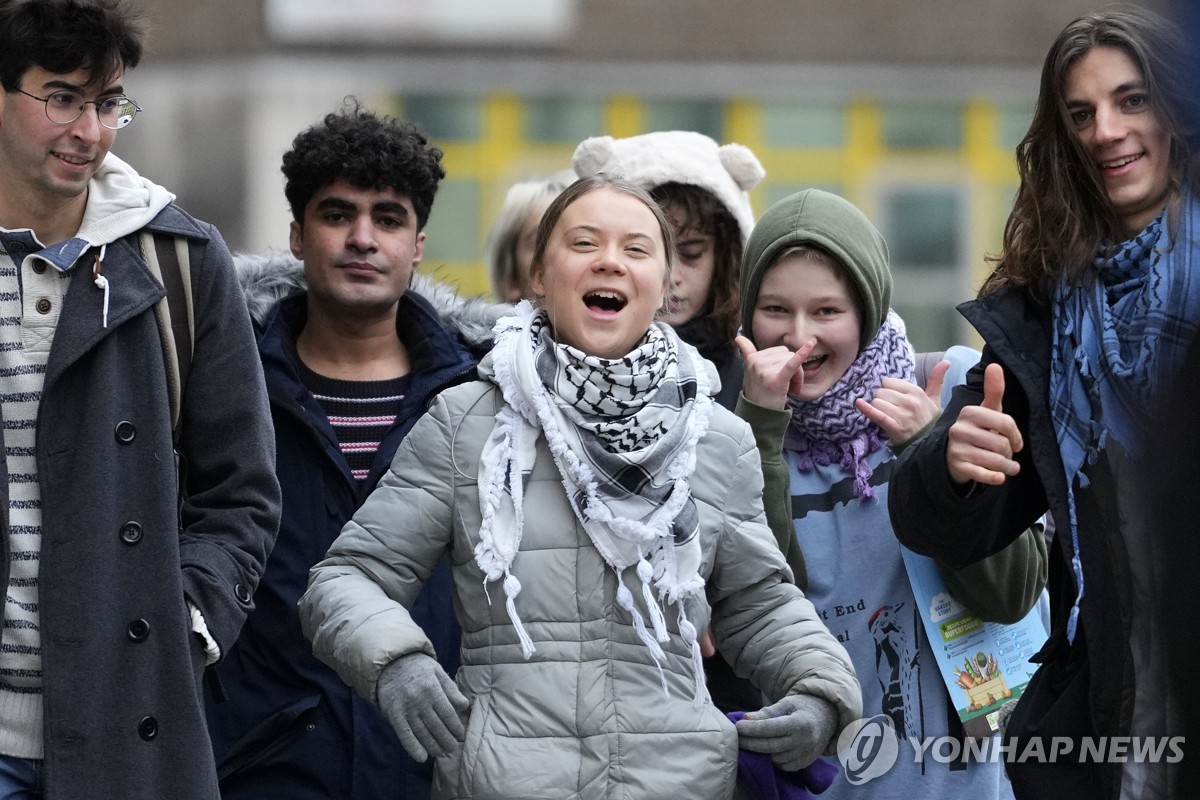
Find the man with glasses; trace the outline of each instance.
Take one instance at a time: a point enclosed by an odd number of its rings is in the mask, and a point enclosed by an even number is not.
[[[273,436],[252,333],[227,248],[216,230],[173,205],[173,196],[109,153],[117,130],[133,122],[140,108],[125,95],[124,73],[138,64],[142,49],[137,22],[119,0],[14,0],[0,4],[0,409],[5,447],[0,568],[7,594],[0,648],[0,799],[54,797],[102,800],[212,800],[218,796],[214,764],[203,716],[204,673],[232,644],[246,616],[277,527],[280,496],[274,472]],[[188,378],[174,398],[167,385],[167,348],[154,309],[166,292],[146,265],[160,245],[172,249],[185,277]]]

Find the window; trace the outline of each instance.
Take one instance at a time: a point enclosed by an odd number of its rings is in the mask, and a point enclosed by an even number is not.
[[[564,97],[560,98],[531,98],[526,104],[525,136],[533,142],[548,143],[564,142],[575,144],[589,137],[601,135],[604,129],[601,104],[593,99]]]
[[[1000,106],[1001,118],[1000,122],[999,145],[1006,150],[1014,150],[1028,130],[1032,119],[1033,111],[1032,107],[1026,104],[1010,104]]]
[[[476,180],[453,179],[449,177],[441,181],[426,228],[427,239],[423,263],[434,268],[444,262],[477,262],[481,257],[480,185]]]
[[[819,104],[799,106],[767,103],[762,107],[762,131],[765,142],[771,146],[783,147],[833,148],[842,146],[844,142],[844,117],[842,105],[833,104]]]
[[[887,147],[899,149],[954,149],[960,147],[962,142],[962,130],[961,109],[957,106],[932,105],[885,106],[884,123],[884,137]]]
[[[475,141],[481,137],[482,125],[481,99],[475,97],[429,95],[413,95],[403,98],[403,116],[414,123],[433,141]]]
[[[913,186],[886,186],[881,195],[879,226],[889,246],[894,284],[892,305],[905,320],[910,340],[918,352],[943,350],[955,344],[968,344],[972,340],[969,328],[954,307],[971,296],[971,259],[966,250],[967,241],[968,201],[965,189],[957,186],[939,185]]]
[[[889,221],[889,232],[886,236],[894,263],[906,266],[952,270],[958,262],[962,232],[959,209],[961,201],[959,193],[952,189],[923,187],[914,189],[895,189],[888,193],[886,214]]]
[[[698,101],[677,101],[654,98],[647,98],[646,121],[646,131],[686,130],[699,132],[712,138],[719,143],[723,143],[724,124],[722,104],[717,101],[702,100]]]

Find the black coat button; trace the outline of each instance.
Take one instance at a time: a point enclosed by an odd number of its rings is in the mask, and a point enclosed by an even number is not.
[[[236,598],[243,604],[249,604],[251,601],[251,594],[245,586],[239,583],[235,585],[235,589],[234,590]]]
[[[114,432],[117,441],[122,444],[129,444],[134,441],[136,434],[135,426],[131,422],[123,420],[116,425]]]
[[[39,313],[44,315],[49,313],[52,309],[52,302],[46,298],[39,298],[36,303],[36,309]]]
[[[47,267],[45,262],[39,260],[34,262],[32,266],[33,272],[40,275],[46,272]]]
[[[129,638],[133,641],[138,642],[143,641],[148,637],[150,630],[150,625],[145,619],[136,619],[127,625],[127,633]]]
[[[151,716],[145,716],[139,721],[138,728],[138,732],[141,738],[148,741],[152,740],[158,735],[158,724],[156,719]]]
[[[137,544],[142,539],[143,533],[142,526],[135,521],[129,521],[122,526],[120,530],[120,536],[122,541],[127,544],[132,545]]]

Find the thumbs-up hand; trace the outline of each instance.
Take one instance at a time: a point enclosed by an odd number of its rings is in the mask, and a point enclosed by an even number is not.
[[[786,408],[788,394],[798,395],[804,386],[802,366],[816,343],[807,343],[794,352],[781,345],[760,350],[745,336],[737,336],[735,342],[741,353],[744,364],[743,393],[749,401],[766,408],[781,409]]]
[[[880,388],[869,402],[861,398],[855,400],[855,407],[862,413],[882,428],[891,444],[898,445],[910,440],[936,418],[941,408],[940,398],[944,378],[951,365],[950,361],[942,360],[931,370],[926,388],[923,390],[915,384],[898,378],[884,378]]]
[[[985,484],[998,485],[1019,472],[1019,465],[1011,456],[1023,448],[1023,439],[1015,420],[1001,409],[1005,383],[1003,368],[997,362],[986,366],[984,377],[984,396],[981,405],[964,407],[948,433],[947,464],[952,480],[960,484],[974,481]]]

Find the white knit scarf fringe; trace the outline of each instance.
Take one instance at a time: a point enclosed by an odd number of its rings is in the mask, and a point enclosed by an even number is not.
[[[480,540],[473,553],[488,582],[502,581],[507,612],[527,660],[536,650],[515,606],[522,586],[511,570],[523,533],[523,473],[533,468],[539,429],[545,438],[576,516],[603,558],[617,574],[617,602],[630,616],[635,632],[654,658],[665,694],[667,690],[662,643],[670,640],[662,604],[671,602],[677,607],[679,633],[690,646],[693,677],[693,703],[708,702],[697,630],[687,617],[687,601],[703,592],[704,582],[699,573],[701,555],[698,535],[677,546],[671,525],[690,497],[689,479],[695,467],[695,447],[707,431],[712,411],[711,382],[707,364],[669,328],[663,325],[669,347],[686,350],[677,354],[696,367],[698,387],[691,413],[682,413],[678,423],[689,426],[683,443],[667,462],[667,476],[674,484],[668,500],[641,520],[616,515],[597,492],[596,475],[564,434],[564,428],[579,431],[555,403],[533,368],[537,346],[529,332],[537,311],[525,301],[513,313],[497,322],[492,355],[495,377],[505,401],[481,455],[479,489],[481,515]],[[634,565],[650,624],[649,628],[624,580],[625,569]],[[586,494],[586,514],[574,501],[579,490]]]

